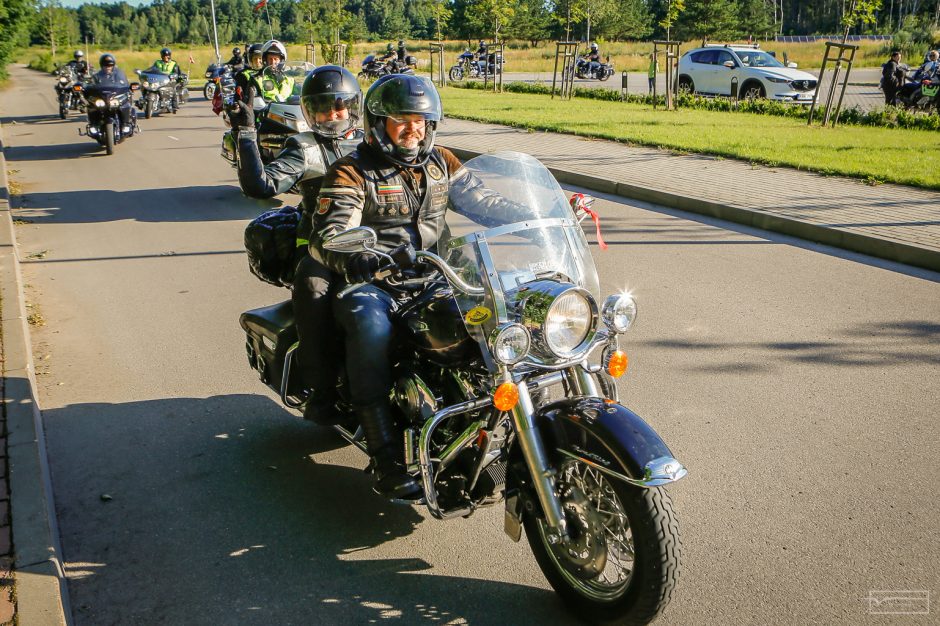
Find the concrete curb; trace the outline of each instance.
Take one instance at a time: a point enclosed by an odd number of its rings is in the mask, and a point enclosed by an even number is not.
[[[940,252],[915,246],[843,230],[751,209],[731,206],[659,190],[568,171],[556,168],[549,168],[560,183],[574,185],[604,193],[716,218],[790,236],[879,258],[940,272]],[[463,160],[478,156],[480,152],[446,146],[446,140],[442,143]]]
[[[2,335],[5,359],[3,375],[5,392],[3,400],[8,429],[7,444],[10,490],[10,510],[14,548],[14,564],[17,600],[17,619],[19,624],[72,624],[53,501],[53,495],[40,410],[36,399],[33,363],[13,221],[9,204],[9,196],[2,140],[0,135],[0,296],[3,302]]]

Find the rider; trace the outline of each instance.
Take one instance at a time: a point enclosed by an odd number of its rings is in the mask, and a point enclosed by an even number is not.
[[[115,57],[108,53],[104,53],[99,59],[100,71],[93,75],[91,79],[93,83],[98,85],[129,88],[129,83],[126,76],[122,70],[118,68]],[[125,129],[134,127],[136,124],[136,112],[131,105],[131,99],[128,98],[120,110],[121,124]],[[94,112],[89,111],[89,122],[94,124],[94,120],[90,119]]]
[[[251,85],[257,93],[267,102],[284,102],[291,96],[294,86],[294,79],[284,74],[284,69],[287,58],[287,52],[285,46],[277,40],[270,40],[263,45],[261,56],[263,68],[252,77]]]
[[[594,76],[601,63],[601,57],[598,45],[597,43],[591,43],[589,52],[581,58],[589,62],[589,73]]]
[[[316,68],[305,78],[301,93],[301,108],[311,131],[296,134],[288,139],[283,150],[273,162],[264,167],[258,148],[253,113],[250,107],[241,102],[231,115],[232,128],[238,129],[239,179],[243,191],[252,198],[269,198],[298,186],[303,197],[303,212],[297,235],[297,243],[301,258],[296,268],[292,295],[299,338],[298,360],[306,387],[314,391],[303,410],[305,418],[324,424],[335,422],[333,372],[329,358],[337,351],[333,341],[335,334],[329,329],[331,318],[328,291],[332,277],[331,272],[306,252],[312,236],[314,214],[318,206],[317,197],[326,169],[339,158],[353,151],[364,135],[359,125],[362,116],[362,94],[357,79],[345,68],[330,65]]]
[[[179,97],[179,92],[181,88],[180,82],[182,74],[179,64],[170,58],[172,54],[169,48],[165,47],[160,50],[160,59],[154,62],[153,66],[157,71],[168,75],[175,76],[178,84],[174,92],[174,97],[171,105],[174,110],[178,109]]]
[[[73,55],[73,59],[66,64],[73,69],[78,77],[79,80],[82,80],[89,75],[89,67],[87,62],[84,58],[84,53],[80,50],[76,50]]]
[[[237,72],[244,68],[245,63],[240,47],[235,47],[232,51],[232,57],[225,64],[231,66],[233,72]]]
[[[261,57],[261,52],[264,44],[255,43],[247,47],[247,67],[236,73],[234,77],[236,88],[240,88],[243,98],[247,97],[249,87],[255,74],[263,68]]]
[[[488,48],[484,40],[479,40],[478,48],[476,52],[477,60],[480,74],[485,74],[488,66]]]
[[[352,284],[368,281],[379,266],[379,257],[369,252],[345,255],[325,250],[322,243],[332,235],[358,224],[375,227],[379,235],[377,246],[384,253],[405,242],[426,250],[435,245],[443,229],[450,179],[462,164],[449,150],[434,147],[436,130],[443,113],[438,92],[428,78],[411,75],[391,75],[376,82],[365,97],[365,138],[354,153],[339,160],[328,171],[319,195],[311,248],[325,265]],[[422,490],[416,480],[406,473],[401,462],[401,449],[390,411],[389,394],[391,387],[390,345],[392,328],[389,314],[397,307],[394,299],[378,285],[363,285],[333,303],[334,317],[345,332],[347,371],[354,408],[364,431],[376,474],[375,490],[380,494],[400,498],[416,498]]]
[[[399,40],[397,50],[397,60],[402,64],[406,64],[407,55],[407,51],[403,40]]]

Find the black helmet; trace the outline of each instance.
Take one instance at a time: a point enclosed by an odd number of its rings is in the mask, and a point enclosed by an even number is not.
[[[391,74],[379,78],[370,88],[365,97],[365,117],[364,128],[368,141],[381,151],[386,158],[396,164],[408,167],[419,167],[425,164],[429,158],[435,142],[437,124],[443,117],[442,104],[438,93],[433,83],[426,77],[413,75]],[[385,119],[390,116],[398,116],[405,114],[419,114],[426,120],[425,137],[415,153],[411,153],[393,144],[386,134]]]
[[[239,47],[235,47],[232,51],[233,56],[241,56],[241,50]]]
[[[160,50],[160,56],[162,57],[167,56],[171,56],[171,51],[169,48],[165,47]]]
[[[312,131],[327,138],[342,137],[350,130],[358,126],[362,117],[362,93],[358,82],[353,74],[345,68],[333,65],[326,65],[317,68],[310,72],[304,81],[301,92],[301,107],[305,118]],[[347,119],[322,122],[316,122],[316,113],[334,110],[347,110],[349,114]]]
[[[116,60],[114,56],[109,53],[104,53],[99,59],[99,65],[102,69],[107,66],[116,66]]]
[[[400,47],[404,46],[404,42],[403,40],[399,40],[397,45]]]
[[[82,50],[76,50],[73,54],[74,59],[76,60],[80,60],[83,58],[84,54]]]
[[[392,43],[388,43],[387,46],[387,51],[392,51],[393,49],[393,45]]]
[[[485,41],[483,40],[479,40],[479,46],[483,46],[485,45]]]

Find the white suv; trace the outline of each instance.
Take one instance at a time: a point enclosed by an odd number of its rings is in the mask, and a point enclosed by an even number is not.
[[[745,99],[762,98],[808,104],[812,101],[817,85],[817,77],[796,69],[796,63],[783,64],[770,54],[750,45],[707,45],[687,52],[679,60],[678,89],[698,94],[731,95],[733,79],[737,79],[738,97]]]

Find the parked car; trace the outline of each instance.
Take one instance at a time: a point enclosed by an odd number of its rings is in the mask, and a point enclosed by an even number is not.
[[[737,77],[737,93],[739,98],[746,99],[765,98],[773,100],[810,104],[817,86],[817,78],[809,73],[798,70],[795,63],[783,64],[771,54],[760,49],[755,45],[707,45],[687,51],[679,60],[678,89],[694,93],[731,96],[733,79]]]

